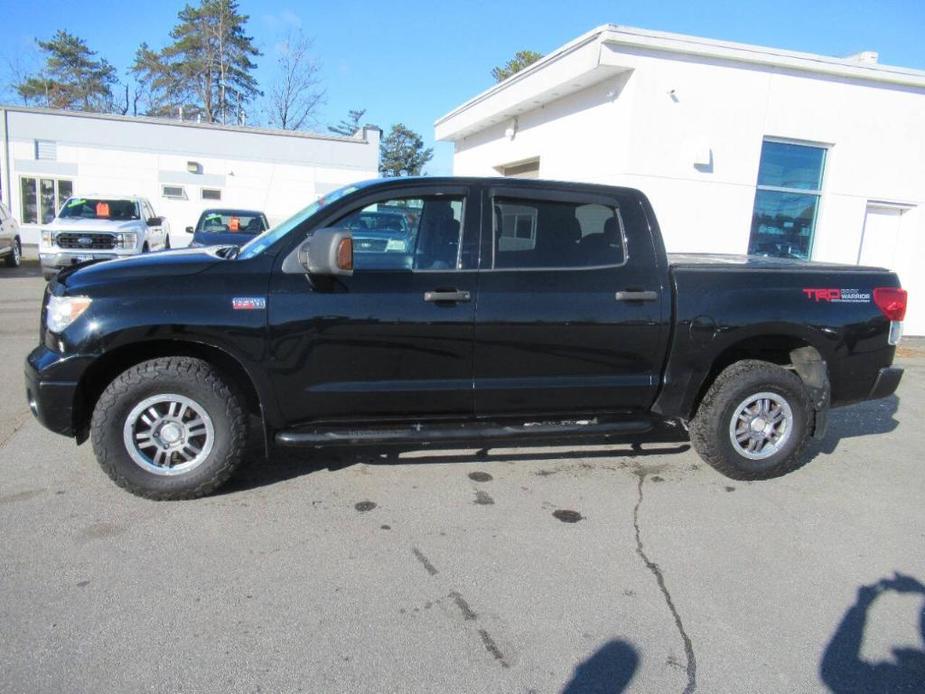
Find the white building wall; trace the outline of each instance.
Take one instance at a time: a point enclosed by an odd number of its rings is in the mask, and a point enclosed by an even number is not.
[[[901,248],[894,267],[911,296],[907,328],[911,334],[925,334],[925,213],[925,90],[755,65],[621,47],[611,59],[630,71],[519,115],[513,141],[504,134],[510,123],[500,123],[456,141],[455,175],[497,175],[501,164],[540,157],[540,177],[631,186],[643,190],[653,203],[669,250],[744,253],[748,247],[761,146],[765,136],[828,146],[822,198],[815,229],[813,259],[856,264],[868,201],[903,203]]]
[[[33,109],[0,109],[8,133],[0,150],[0,178],[3,184],[3,198],[17,219],[21,219],[21,177],[72,180],[74,194],[129,194],[147,197],[157,213],[168,218],[173,246],[184,246],[190,241],[184,229],[195,224],[202,210],[213,206],[264,210],[271,224],[281,221],[326,193],[345,184],[378,176],[379,129],[368,128],[355,139],[239,128],[225,128],[156,120],[93,116]],[[36,139],[56,141],[56,161],[36,160],[35,143]],[[41,224],[22,224],[23,243],[38,243]],[[162,196],[164,184],[184,186],[187,197],[184,201]],[[201,199],[201,189],[221,189],[221,201]],[[200,173],[189,173],[187,163],[197,162]]]

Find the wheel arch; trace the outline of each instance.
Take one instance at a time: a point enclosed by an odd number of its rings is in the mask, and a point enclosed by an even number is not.
[[[690,389],[684,411],[688,419],[694,415],[706,392],[721,372],[734,363],[747,359],[756,359],[790,368],[800,377],[807,389],[815,410],[822,410],[828,407],[830,396],[830,388],[826,346],[802,326],[778,326],[753,329],[747,334],[740,333],[726,341],[716,349],[708,363],[708,367],[696,387]]]
[[[208,343],[185,340],[156,339],[147,341],[127,343],[108,351],[97,358],[81,377],[75,396],[74,409],[74,426],[79,443],[87,439],[90,420],[97,401],[107,386],[122,372],[142,362],[160,357],[181,356],[198,358],[209,363],[233,386],[242,394],[247,412],[259,417],[264,430],[265,442],[269,440],[266,432],[267,420],[262,397],[255,380],[238,358],[224,349]]]

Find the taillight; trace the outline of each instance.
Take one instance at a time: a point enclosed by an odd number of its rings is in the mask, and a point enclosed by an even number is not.
[[[905,315],[907,304],[907,291],[901,288],[889,287],[881,287],[873,289],[873,296],[874,302],[884,315],[891,321],[902,321]]]

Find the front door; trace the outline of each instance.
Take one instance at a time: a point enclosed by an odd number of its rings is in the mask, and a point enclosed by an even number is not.
[[[472,363],[474,308],[476,304],[479,203],[471,200],[466,187],[421,187],[402,195],[371,194],[325,226],[350,228],[354,245],[354,273],[351,277],[325,278],[312,282],[303,274],[273,273],[269,307],[274,387],[292,426],[317,421],[381,421],[471,417],[473,413]]]
[[[637,201],[583,194],[537,192],[499,186],[488,194],[482,228],[493,230],[492,239],[483,245],[475,335],[476,414],[481,417],[502,416],[570,415],[637,412],[648,408],[655,397],[666,348],[668,300],[664,268],[658,269],[650,234]]]

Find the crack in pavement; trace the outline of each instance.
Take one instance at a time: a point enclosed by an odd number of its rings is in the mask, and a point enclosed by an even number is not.
[[[488,631],[480,627],[477,632],[486,651],[505,669],[510,668],[510,664],[505,657]],[[463,621],[478,621],[478,616],[461,593],[455,590],[451,590],[448,595],[454,602],[460,611]],[[412,552],[432,577],[440,573],[418,547],[412,547]]]
[[[11,431],[4,437],[0,441],[0,449],[4,448],[12,439],[21,428],[25,425],[29,417],[30,413],[28,410],[21,414],[16,421]]]
[[[660,567],[646,555],[641,538],[641,534],[639,522],[639,513],[643,498],[643,483],[646,476],[646,472],[638,470],[634,472],[638,478],[638,496],[633,515],[633,521],[635,532],[636,552],[643,561],[647,569],[654,575],[660,590],[671,613],[678,631],[682,639],[687,660],[686,671],[688,681],[683,694],[692,694],[696,689],[696,661],[691,639],[685,630],[679,613],[668,590]]]

